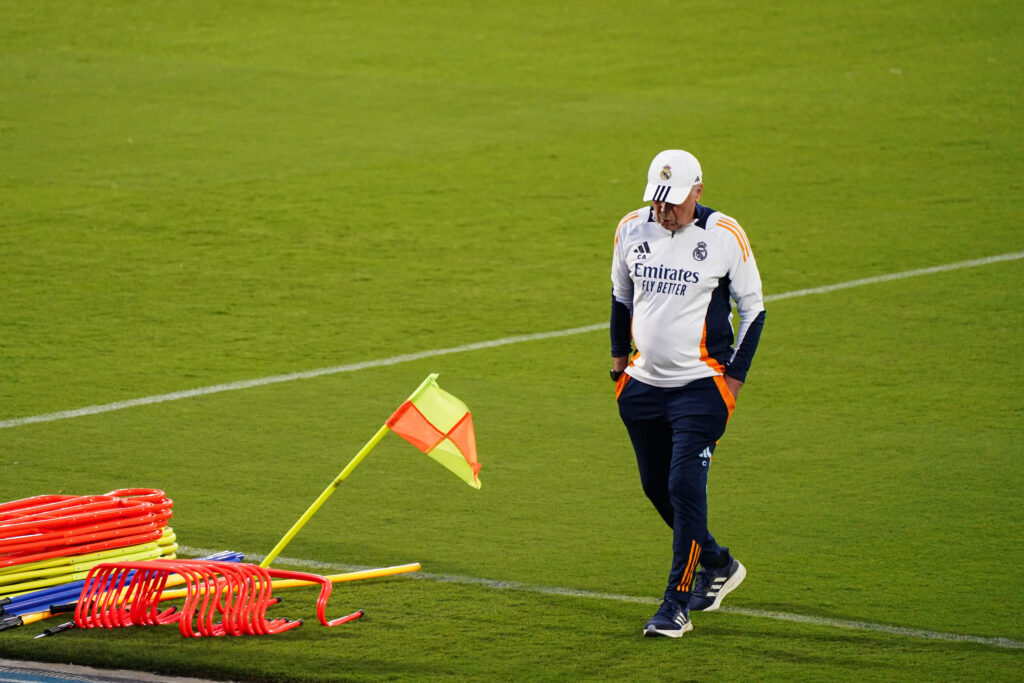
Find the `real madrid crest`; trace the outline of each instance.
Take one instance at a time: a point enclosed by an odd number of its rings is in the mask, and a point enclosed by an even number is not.
[[[702,261],[706,259],[708,254],[707,249],[707,244],[701,241],[697,245],[693,252],[693,258],[697,261]]]
[[[665,180],[669,180],[671,178],[672,174],[670,165],[665,165],[662,169],[660,174],[661,179]]]

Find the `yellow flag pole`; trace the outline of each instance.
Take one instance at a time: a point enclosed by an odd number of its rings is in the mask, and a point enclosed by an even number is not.
[[[283,549],[313,515],[333,493],[352,471],[390,430],[385,423],[380,429],[355,456],[335,479],[320,495],[271,551],[259,565],[264,568],[268,567]],[[431,386],[434,380],[438,377],[437,372],[429,375],[409,397],[407,401],[412,401]]]
[[[386,577],[404,573],[419,571],[421,567],[420,563],[413,563],[409,564],[375,569],[360,570],[341,574],[330,575],[323,577],[335,583]],[[318,582],[295,579],[275,579],[270,582],[273,589],[279,589],[295,587],[318,586]],[[172,589],[163,591],[160,597],[160,601],[186,597],[188,589]]]
[[[385,423],[378,431],[366,444],[320,495],[263,560],[259,566],[267,568],[277,556],[305,524],[355,468],[383,438],[390,430]]]
[[[326,576],[332,583],[344,582],[386,577],[404,573],[419,571],[421,567],[420,563],[412,563],[382,568],[361,570]],[[320,585],[314,582],[291,579],[279,579],[271,582],[272,588],[282,588]]]

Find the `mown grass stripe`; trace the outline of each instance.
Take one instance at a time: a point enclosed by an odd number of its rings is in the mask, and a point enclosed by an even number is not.
[[[931,640],[979,644],[994,647],[1014,649],[1024,649],[1024,641],[1000,637],[987,637],[941,632],[868,622],[812,616],[739,607],[722,607],[717,611],[729,614],[825,627],[882,633]],[[403,576],[444,583],[480,586],[485,588],[566,597],[572,597],[654,605],[660,604],[660,598],[642,597],[526,583],[514,581],[506,581],[459,575],[441,574],[420,571]],[[372,569],[368,566],[330,563],[307,559],[278,557],[275,564],[291,567],[298,567],[326,572],[342,572]],[[213,554],[216,550],[180,546],[180,554],[198,557]],[[245,552],[245,561],[258,563],[266,556]]]
[[[590,332],[607,328],[607,322],[553,331],[519,335],[458,346],[399,355],[386,358],[227,383],[50,413],[0,420],[0,429],[80,417],[224,392],[241,390],[273,384],[399,364],[428,358],[539,340],[544,340]],[[862,286],[1008,261],[1024,258],[1024,252],[1013,252],[999,255],[860,279],[766,296],[766,302],[826,293]]]

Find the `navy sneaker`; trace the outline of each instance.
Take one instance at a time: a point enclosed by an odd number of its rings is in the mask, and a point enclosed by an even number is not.
[[[674,599],[666,598],[654,615],[645,626],[643,633],[645,637],[664,637],[677,638],[693,628],[687,609]]]
[[[724,597],[740,585],[746,575],[745,567],[734,558],[730,557],[730,562],[724,567],[717,569],[703,569],[699,571],[688,603],[688,609],[696,611],[713,611],[718,609]]]

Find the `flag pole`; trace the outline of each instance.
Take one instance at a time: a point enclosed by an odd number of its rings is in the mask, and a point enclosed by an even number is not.
[[[259,565],[264,568],[268,567],[283,549],[305,524],[355,468],[390,430],[386,422],[321,494],[264,559]],[[438,376],[437,372],[429,375],[406,401],[411,402],[431,385]]]
[[[264,568],[268,567],[277,556],[305,524],[355,468],[383,438],[390,430],[385,423],[378,431],[354,457],[312,504],[264,559],[259,565]]]

